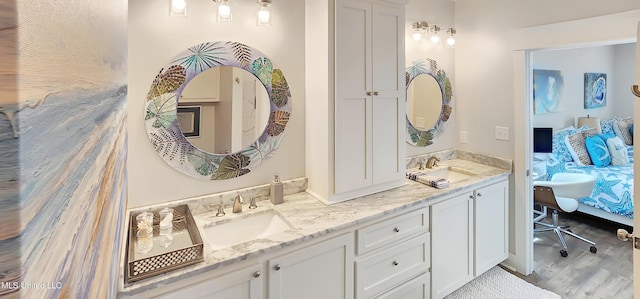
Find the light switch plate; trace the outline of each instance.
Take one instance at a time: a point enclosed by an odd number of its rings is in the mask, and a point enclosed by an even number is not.
[[[503,140],[508,141],[510,140],[509,133],[509,127],[505,127],[497,126],[495,128],[495,138],[498,140]]]

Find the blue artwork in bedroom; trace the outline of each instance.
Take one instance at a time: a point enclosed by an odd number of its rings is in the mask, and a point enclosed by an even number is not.
[[[607,75],[604,73],[584,73],[584,109],[598,108],[606,106],[607,79]]]
[[[533,69],[533,82],[534,110],[534,114],[541,114],[561,111],[559,103],[560,101],[560,95],[564,86],[563,77],[560,71],[556,70],[543,70]]]

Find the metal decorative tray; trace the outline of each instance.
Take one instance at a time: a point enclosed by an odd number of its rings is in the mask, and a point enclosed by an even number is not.
[[[149,242],[153,240],[153,247],[148,252],[142,253],[137,250],[137,239],[136,235],[137,227],[136,218],[142,211],[130,213],[129,226],[127,242],[125,276],[125,282],[130,283],[161,274],[189,265],[203,261],[203,242],[198,229],[187,205],[174,206],[173,227],[171,235],[172,243],[166,247],[166,235],[161,236],[159,232],[159,223],[160,221],[158,211],[153,211],[153,236]]]

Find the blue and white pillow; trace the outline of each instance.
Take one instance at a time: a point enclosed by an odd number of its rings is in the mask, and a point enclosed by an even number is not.
[[[573,134],[577,131],[573,125],[564,129],[560,130],[553,134],[552,141],[552,153],[554,154],[555,158],[558,162],[563,163],[573,161],[573,159],[569,150],[566,145],[565,141],[565,137],[569,135]]]
[[[610,133],[614,135],[615,135],[615,133],[613,127],[614,123],[620,119],[619,117],[615,117],[613,118],[601,121],[601,129],[602,133]]]
[[[601,136],[597,135],[596,136],[586,137],[585,144],[590,157],[593,164],[598,167],[605,167],[611,164],[611,157],[607,146],[605,141]]]

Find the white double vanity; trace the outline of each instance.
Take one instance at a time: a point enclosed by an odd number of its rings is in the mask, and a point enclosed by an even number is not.
[[[207,208],[203,198],[186,201],[193,213],[204,242],[204,261],[200,263],[126,285],[120,295],[124,298],[368,298],[442,298],[508,257],[508,178],[511,172],[511,162],[453,150],[448,152],[451,159],[443,159],[438,167],[453,167],[466,169],[475,174],[444,189],[438,189],[409,180],[401,187],[332,205],[325,205],[306,192],[299,192],[286,196],[283,204],[273,205],[267,200],[259,200],[257,209],[245,209],[240,213],[216,217],[216,208]],[[214,223],[226,222],[228,228],[241,235],[243,220],[266,214],[273,215],[286,223],[288,228],[272,232],[259,238],[221,248],[211,246],[217,242],[213,236],[208,237],[206,230]],[[240,225],[234,228],[234,222]]]
[[[451,113],[452,88],[448,77],[432,59],[416,60],[404,67],[405,0],[319,0],[306,2],[306,37],[305,120],[306,178],[285,181],[285,203],[274,205],[264,195],[269,186],[260,186],[133,210],[128,213],[157,210],[179,204],[188,206],[202,240],[201,261],[154,276],[123,284],[119,294],[120,298],[179,298],[268,299],[441,298],[508,258],[508,204],[511,161],[453,149],[405,159],[406,142],[415,146],[428,146],[445,128]],[[202,151],[199,146],[189,144],[186,133],[174,118],[184,103],[175,103],[186,84],[203,69],[191,70],[189,51],[161,69],[147,97],[145,122],[149,138],[158,154],[171,166],[187,175],[200,179],[225,180],[249,174],[277,149],[291,113],[292,96],[282,70],[274,68],[266,55],[246,45],[234,42],[209,42],[198,47],[215,49],[234,69],[241,67],[258,78],[267,91],[269,113],[264,132],[257,132],[255,142],[224,150]],[[445,176],[464,171],[464,176],[450,177],[447,188],[438,189],[405,178],[405,173],[434,156],[441,162],[430,170]],[[422,88],[411,88],[412,81],[423,75],[437,94],[425,112],[435,112],[433,119],[425,119],[425,113],[404,108],[422,106],[409,100]],[[258,198],[255,206],[235,200],[232,214],[229,200],[236,194]],[[214,98],[223,98],[235,89],[220,85]],[[170,75],[181,80],[162,82]],[[248,58],[237,54],[239,50],[250,54]],[[205,105],[221,105],[216,101]]]

